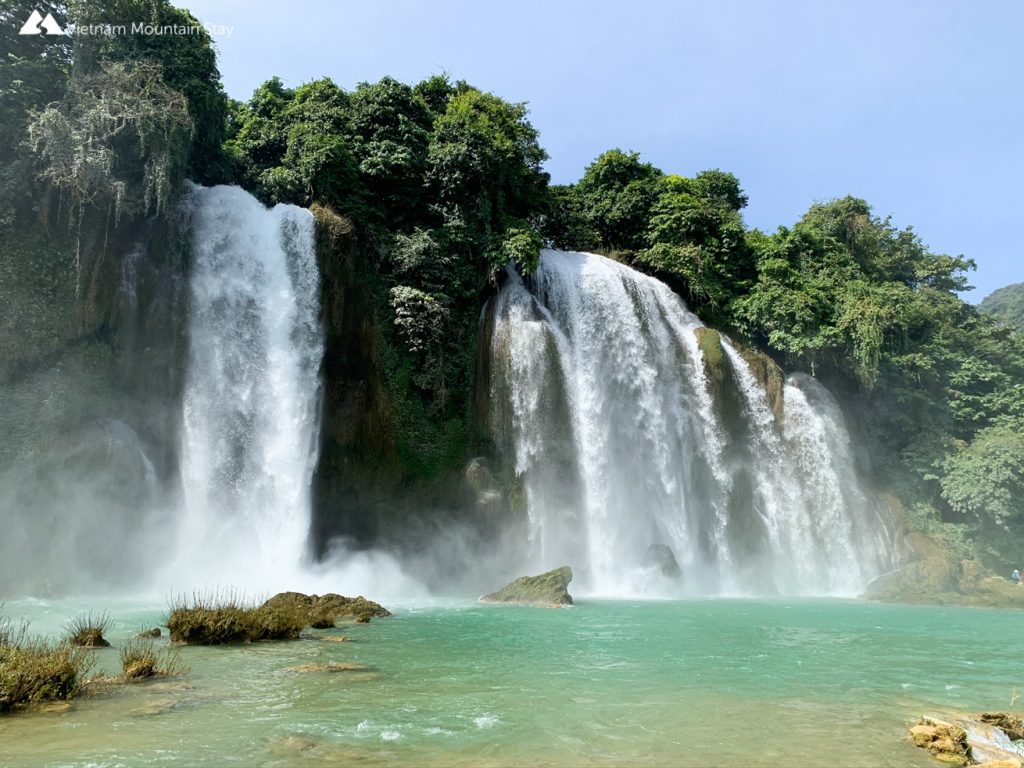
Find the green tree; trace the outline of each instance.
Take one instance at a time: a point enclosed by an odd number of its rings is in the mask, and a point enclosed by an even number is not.
[[[955,511],[975,518],[980,525],[1005,529],[1008,525],[1024,523],[1024,420],[1016,420],[987,428],[978,433],[974,440],[946,458],[944,462],[945,473],[942,479],[942,496]]]
[[[725,309],[736,296],[747,291],[756,279],[755,262],[745,239],[745,229],[740,213],[747,200],[734,176],[716,169],[700,173],[692,179],[669,175],[662,181],[660,193],[651,207],[647,235],[650,247],[637,254],[637,261],[676,285],[695,307],[707,305],[709,313],[720,319]]]
[[[161,26],[175,25],[198,28],[198,32],[186,35],[164,34],[87,35],[76,38],[75,71],[86,75],[97,72],[103,62],[151,61],[159,65],[164,83],[170,88],[184,95],[193,127],[186,168],[187,175],[199,183],[218,183],[230,180],[232,171],[223,149],[227,126],[228,104],[221,82],[212,41],[196,17],[186,10],[174,7],[168,0],[72,0],[70,14],[75,24],[129,24],[136,22]]]
[[[648,229],[651,211],[661,191],[662,172],[649,163],[641,162],[639,153],[613,149],[602,154],[586,169],[576,188],[590,225],[597,233],[601,247],[607,250],[637,250],[647,245]]]
[[[29,126],[30,140],[43,165],[42,176],[56,187],[68,192],[79,217],[87,206],[109,206],[117,219],[123,212],[140,213],[161,209],[169,202],[182,176],[192,125],[184,96],[163,83],[160,66],[148,61],[132,63],[105,62],[97,72],[74,77],[63,101],[42,111]]]
[[[71,69],[72,43],[68,36],[50,36],[16,35],[17,31],[35,9],[44,15],[52,14],[60,26],[68,23],[66,4],[59,2],[31,2],[27,0],[12,0],[0,7],[0,25],[5,31],[3,54],[0,58],[0,232],[14,224],[17,217],[45,203],[36,182],[32,156],[28,150],[28,125],[32,113],[63,97]]]

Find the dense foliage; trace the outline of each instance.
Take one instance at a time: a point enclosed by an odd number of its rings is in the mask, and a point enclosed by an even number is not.
[[[1024,469],[1020,436],[1024,431],[1024,339],[987,318],[957,296],[969,287],[964,273],[975,267],[972,260],[930,253],[912,229],[896,229],[889,220],[877,217],[865,201],[849,197],[813,205],[797,224],[770,234],[744,228],[740,213],[747,200],[734,176],[714,169],[686,178],[664,174],[634,154],[612,149],[596,159],[576,185],[553,188],[553,208],[544,232],[560,247],[599,249],[664,279],[685,295],[700,315],[767,351],[789,370],[808,370],[828,382],[859,417],[854,426],[871,447],[875,473],[898,490],[923,525],[966,525],[989,553],[1013,562],[1024,517]]]
[[[101,34],[9,36],[10,49],[0,65],[0,190],[0,229],[33,212],[48,216],[46,189],[63,191],[55,218],[66,208],[77,223],[92,210],[118,219],[123,211],[134,213],[157,210],[175,194],[186,174],[199,181],[224,180],[229,176],[222,146],[226,130],[227,102],[220,83],[210,36],[201,31],[187,35]],[[39,3],[15,0],[0,10],[0,21],[6,29],[15,29],[36,9],[51,14],[65,28],[143,22],[158,24],[199,25],[195,17],[163,0],[70,0]]]
[[[322,204],[346,216],[356,225],[361,244],[361,278],[374,293],[384,348],[386,378],[395,410],[395,442],[404,465],[416,475],[428,475],[459,465],[467,451],[475,356],[475,332],[480,308],[502,267],[514,261],[524,273],[536,267],[542,241],[534,226],[545,207],[547,178],[540,165],[546,158],[523,107],[439,75],[411,87],[388,77],[347,92],[326,78],[289,89],[277,77],[261,85],[247,104],[233,103],[227,150],[242,183],[269,203]]]
[[[1015,283],[996,290],[982,301],[979,305],[980,311],[1001,323],[1024,333],[1024,283]]]

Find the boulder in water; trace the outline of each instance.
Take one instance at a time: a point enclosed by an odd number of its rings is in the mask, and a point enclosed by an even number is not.
[[[390,612],[380,605],[361,596],[355,597],[347,597],[333,593],[328,593],[321,596],[304,594],[297,592],[283,592],[275,595],[266,601],[262,607],[267,608],[286,608],[297,611],[306,616],[308,626],[321,629],[333,627],[338,619],[347,616],[354,617],[358,623],[367,623],[373,616],[382,617],[392,616]]]
[[[560,607],[574,604],[567,588],[573,577],[571,567],[564,566],[536,576],[522,576],[496,592],[480,597],[481,602],[502,603],[512,603],[543,607]]]
[[[926,749],[935,757],[948,765],[965,766],[972,763],[970,746],[967,741],[967,732],[959,725],[932,718],[926,717],[910,728],[911,739],[916,746]]]
[[[155,627],[150,629],[141,631],[134,637],[139,638],[146,638],[153,639],[162,637],[162,632],[160,628]]]

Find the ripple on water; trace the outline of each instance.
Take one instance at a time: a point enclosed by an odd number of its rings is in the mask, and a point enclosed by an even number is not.
[[[1006,672],[1019,662],[1017,649],[1004,640],[1015,633],[1020,614],[822,602],[793,603],[707,602],[634,605],[603,602],[579,607],[568,622],[565,614],[429,607],[352,631],[359,643],[281,643],[239,648],[183,648],[182,659],[193,670],[187,684],[171,681],[129,687],[80,701],[63,713],[0,719],[0,763],[17,768],[40,765],[193,766],[211,768],[232,764],[279,766],[357,764],[369,766],[591,765],[772,766],[841,764],[850,755],[876,766],[926,766],[930,756],[917,753],[905,738],[905,724],[925,713],[1005,707],[1010,692]],[[282,671],[300,664],[362,664],[382,671],[383,678],[358,682],[344,674],[299,674]],[[126,629],[111,638],[116,646],[154,618],[161,606],[117,611]],[[729,738],[724,724],[737,722],[757,738]],[[58,630],[64,618],[90,606],[76,605],[46,619]],[[118,664],[115,652],[96,656],[106,666]],[[31,613],[33,607],[19,604],[7,614]]]

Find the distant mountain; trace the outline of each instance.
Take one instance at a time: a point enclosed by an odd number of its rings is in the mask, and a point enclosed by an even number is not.
[[[1024,282],[1008,285],[995,291],[984,299],[979,305],[980,311],[1024,333]]]

